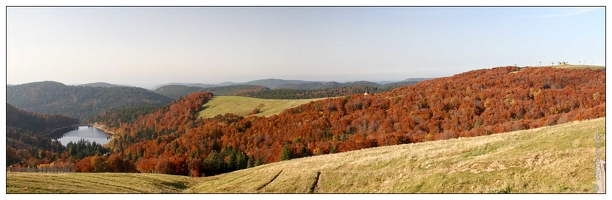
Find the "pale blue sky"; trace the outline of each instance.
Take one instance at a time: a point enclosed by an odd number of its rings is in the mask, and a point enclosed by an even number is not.
[[[172,82],[217,83],[226,81],[241,82],[266,78],[295,79],[319,81],[368,81],[401,80],[408,78],[449,76],[470,70],[518,64],[519,66],[545,64],[561,61],[577,64],[586,60],[588,64],[605,65],[605,8],[571,7],[63,7],[9,7],[7,19],[7,84],[14,84],[50,80],[71,84],[102,82],[131,85],[149,88],[155,85]]]

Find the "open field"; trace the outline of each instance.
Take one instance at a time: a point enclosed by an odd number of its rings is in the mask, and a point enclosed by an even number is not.
[[[169,193],[180,193],[185,189],[190,187],[195,183],[193,178],[184,176],[156,174],[118,173],[62,173],[58,174],[48,173],[21,173],[7,172],[7,185],[6,190],[7,194],[36,193],[56,193],[60,194],[71,193]]]
[[[254,116],[269,116],[277,114],[286,109],[321,99],[301,99],[289,100],[267,99],[252,98],[235,96],[216,96],[203,105],[205,109],[198,113],[199,117],[211,118],[221,114],[232,113],[241,116],[247,116],[256,108],[260,108],[260,112]]]
[[[594,193],[596,150],[600,150],[600,158],[605,161],[605,117],[599,119],[568,123],[549,127],[470,138],[463,138],[374,148],[335,154],[309,157],[273,163],[225,174],[210,177],[194,178],[179,176],[144,174],[61,174],[7,173],[7,193],[206,193],[403,193]],[[600,135],[600,141],[596,142],[596,135]]]

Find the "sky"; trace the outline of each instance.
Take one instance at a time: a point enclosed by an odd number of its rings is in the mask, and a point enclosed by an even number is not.
[[[548,65],[562,61],[577,64],[605,65],[605,9],[594,7],[7,7],[7,85],[50,80],[72,85],[96,82],[130,85],[147,88],[171,82],[196,83],[245,82],[258,79],[272,78],[317,81],[397,81],[409,78],[428,78],[450,76],[471,70],[513,65],[528,66]]]

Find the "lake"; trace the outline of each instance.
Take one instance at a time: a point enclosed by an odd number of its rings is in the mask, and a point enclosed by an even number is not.
[[[75,143],[82,139],[87,140],[91,142],[95,142],[99,144],[104,144],[108,143],[111,139],[111,135],[102,131],[102,130],[93,127],[87,126],[79,126],[77,129],[67,132],[62,135],[60,134],[58,138],[62,145],[66,146],[71,141]]]

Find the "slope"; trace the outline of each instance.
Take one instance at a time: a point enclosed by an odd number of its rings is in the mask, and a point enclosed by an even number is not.
[[[241,116],[245,116],[254,114],[256,116],[268,116],[280,113],[282,111],[300,105],[308,103],[312,101],[321,100],[319,99],[310,99],[288,100],[262,99],[233,96],[215,96],[204,105],[204,109],[198,113],[198,117],[212,118],[218,115],[223,115],[227,113],[232,113]],[[258,110],[258,112],[253,112],[254,110]]]
[[[13,194],[43,193],[52,194],[81,193],[92,194],[115,193],[178,193],[192,185],[194,179],[183,176],[156,174],[113,173],[65,173],[61,174],[45,173],[16,173],[7,172],[7,181],[6,194]]]
[[[37,159],[52,159],[58,156],[64,148],[60,142],[52,140],[52,139],[43,135],[50,132],[55,129],[74,125],[80,123],[77,119],[61,115],[50,115],[30,112],[19,109],[7,103],[6,108],[6,157],[7,155],[6,164],[7,166],[19,163],[33,162]]]
[[[320,100],[288,109],[278,114],[267,117],[224,115],[209,119],[195,117],[211,94],[194,93],[171,105],[173,109],[160,110],[155,114],[143,116],[133,123],[123,124],[119,127],[113,127],[116,136],[112,143],[114,155],[119,155],[133,163],[138,172],[160,172],[184,175],[213,175],[278,161],[288,152],[295,158],[350,151],[374,147],[448,139],[460,137],[469,137],[529,129],[575,121],[598,118],[605,116],[605,72],[601,70],[572,70],[566,69],[501,67],[492,69],[476,70],[449,77],[423,81],[415,85],[396,89],[390,92],[371,95],[354,94],[346,97]]]
[[[581,121],[534,129],[485,136],[380,147],[327,155],[315,156],[268,164],[211,177],[193,178],[182,176],[155,174],[74,173],[70,174],[7,173],[7,193],[223,193],[421,193],[593,193],[596,151],[601,151],[600,158],[605,159],[605,117],[593,120]],[[594,138],[596,134],[600,136],[599,145]]]
[[[335,154],[309,157],[274,163],[211,177],[206,177],[187,192],[207,193],[306,193],[312,192],[319,193],[593,193],[596,150],[601,150],[600,158],[605,159],[605,117],[593,120],[582,121],[547,127],[486,136],[380,147]],[[594,139],[597,133],[602,138],[598,145]],[[314,191],[310,191],[316,181]],[[601,149],[596,149],[599,144]]]
[[[84,120],[100,113],[105,110],[148,105],[161,106],[173,102],[170,98],[163,96],[142,88],[132,87],[98,87],[76,86],[68,86],[61,83],[49,81],[7,86],[7,102],[19,108],[35,112],[51,114],[58,113]]]

